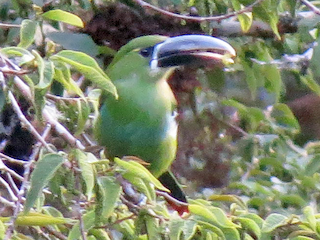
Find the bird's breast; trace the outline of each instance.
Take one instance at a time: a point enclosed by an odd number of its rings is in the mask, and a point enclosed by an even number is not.
[[[157,162],[158,164],[165,160],[170,164],[174,160],[176,149],[176,139],[177,125],[172,114],[172,107],[174,103],[173,95],[169,87],[165,81],[157,83],[146,85],[139,82],[134,84],[123,81],[116,84],[119,96],[119,99],[107,98],[100,111],[100,115],[97,121],[96,130],[96,135],[100,144],[107,147],[107,150],[110,156],[116,156],[121,157],[127,155],[132,155],[137,156],[148,162]],[[160,165],[155,168],[165,168]]]

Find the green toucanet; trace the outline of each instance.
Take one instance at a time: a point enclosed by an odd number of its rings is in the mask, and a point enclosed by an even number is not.
[[[177,146],[177,125],[174,118],[174,113],[176,101],[172,92],[166,80],[173,70],[179,66],[202,67],[211,66],[230,60],[235,55],[235,51],[228,43],[213,37],[202,35],[186,35],[170,38],[157,35],[138,37],[131,41],[119,50],[107,70],[107,74],[112,80],[118,91],[118,100],[112,96],[103,98],[99,116],[95,126],[95,135],[100,145],[105,146],[109,157],[137,156],[151,165],[147,167],[155,177],[160,177],[160,181],[167,182],[165,178],[170,177],[166,172],[175,158]],[[172,195],[180,200],[185,200],[183,196]],[[173,191],[169,183],[163,183],[166,187]]]

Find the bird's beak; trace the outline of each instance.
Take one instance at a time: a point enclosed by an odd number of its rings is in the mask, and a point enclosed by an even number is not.
[[[220,64],[233,63],[233,59],[236,55],[235,50],[226,42],[220,39],[209,36],[201,35],[184,35],[166,39],[165,41],[155,46],[151,62],[151,67],[168,67],[181,66],[188,65],[194,67],[211,67]]]

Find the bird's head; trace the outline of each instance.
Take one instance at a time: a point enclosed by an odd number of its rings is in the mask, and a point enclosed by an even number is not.
[[[134,39],[120,49],[109,66],[109,69],[118,68],[117,72],[126,72],[122,69],[132,68],[132,70],[139,69],[143,72],[142,67],[155,72],[162,69],[174,68],[179,66],[204,67],[211,67],[223,63],[233,63],[232,59],[236,54],[235,50],[226,42],[220,39],[214,37],[202,35],[185,35],[174,37],[168,37],[157,35],[152,35],[148,36],[145,36]]]

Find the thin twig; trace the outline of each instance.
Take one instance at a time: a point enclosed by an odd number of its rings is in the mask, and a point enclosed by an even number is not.
[[[36,228],[32,228],[32,231],[36,232],[34,233],[40,236],[41,238],[42,240],[42,238],[47,240],[51,240],[50,235],[51,234],[47,234],[49,233],[43,231],[42,229]]]
[[[37,142],[34,147],[33,150],[33,151],[29,158],[33,160],[37,159],[40,153],[41,148],[42,146],[41,142]],[[42,134],[42,138],[45,139],[46,139],[46,138],[49,134],[51,129],[51,125],[49,124],[47,124]]]
[[[25,116],[20,108],[20,107],[12,92],[9,90],[5,82],[5,78],[3,72],[4,71],[11,70],[16,71],[20,71],[20,68],[12,63],[13,62],[8,62],[9,60],[2,57],[1,59],[3,62],[3,64],[7,63],[9,64],[4,66],[6,67],[2,67],[0,73],[0,83],[3,90],[3,91],[7,91],[7,94],[10,101],[13,109],[14,111],[17,115],[21,122],[25,126],[26,126],[30,133],[34,135],[35,138],[39,141],[45,146],[47,150],[52,152],[51,148],[48,145],[35,128]],[[10,70],[9,66],[15,68]]]
[[[76,138],[62,125],[50,114],[50,110],[46,107],[45,106],[42,112],[44,119],[49,123],[50,123],[57,133],[58,134],[66,140],[70,145],[78,148],[82,150],[86,149],[79,139]]]
[[[98,229],[110,228],[111,226],[115,226],[120,224],[122,222],[130,219],[134,219],[136,216],[136,214],[132,213],[132,214],[126,217],[119,219],[112,223],[107,225],[100,226],[94,227]]]
[[[77,192],[78,190],[78,195],[76,198],[75,208],[77,211],[77,217],[79,221],[79,228],[82,240],[87,240],[87,236],[83,219],[83,213],[81,205],[81,191],[82,187],[80,174],[78,171],[74,171],[74,167],[73,170],[73,174],[75,177],[75,182],[74,187]]]
[[[82,240],[87,240],[87,236],[86,233],[83,219],[82,214],[81,210],[80,212],[79,210],[78,212],[79,226],[81,234]],[[80,208],[80,203],[79,206]]]
[[[45,230],[50,234],[59,239],[63,240],[67,240],[68,238],[64,235],[61,233],[56,231],[52,228],[48,226],[49,227],[44,227]]]
[[[33,163],[33,161],[28,161],[30,162],[26,162],[25,166],[24,175],[24,179],[22,182],[18,195],[17,194],[18,199],[15,206],[12,216],[10,220],[8,228],[7,228],[4,240],[8,240],[12,239],[12,235],[14,231],[15,227],[15,223],[19,213],[20,213],[22,206],[23,201],[23,197],[25,193],[25,189],[26,189],[30,174],[30,170],[31,166]]]
[[[5,205],[10,207],[15,208],[16,206],[14,203],[9,201],[3,197],[0,196],[0,203],[4,204]]]
[[[83,150],[85,149],[84,145],[69,132],[64,126],[60,124],[54,116],[52,116],[50,108],[46,105],[42,111],[42,114],[45,121],[49,123],[59,135],[63,137],[69,144]],[[30,89],[19,76],[15,76],[14,79],[14,83],[15,85],[20,91],[26,99],[28,101],[32,104],[33,104],[33,97]],[[7,58],[3,56],[0,56],[3,62],[4,62],[8,65],[8,69],[10,66],[13,70],[20,71],[21,69],[11,61]]]
[[[132,212],[137,215],[140,209],[141,211],[142,207],[139,206],[128,200],[123,196],[121,194],[120,198],[121,202],[125,204],[131,212]]]
[[[20,165],[24,165],[26,163],[24,162],[26,161],[22,160],[15,159],[4,154],[0,152],[0,157],[9,162],[12,163]]]
[[[0,176],[0,181],[1,185],[5,187],[10,196],[13,201],[17,201],[18,199],[17,197],[7,182],[1,177]]]
[[[155,191],[158,196],[161,196],[165,198],[167,202],[172,202],[177,206],[183,206],[188,207],[189,205],[188,203],[180,201],[176,199],[169,194],[165,192],[158,190]]]
[[[83,139],[86,143],[87,146],[88,144],[88,147],[86,149],[89,147],[96,146],[96,144],[94,144],[94,142],[89,138],[87,134],[83,133],[81,135]]]
[[[249,136],[249,134],[243,130],[243,129],[228,122],[220,119],[215,116],[215,115],[208,111],[209,112],[207,112],[210,117],[211,118],[229,128],[232,129],[240,134],[245,137]]]
[[[19,213],[20,213],[24,199],[25,191],[26,191],[30,176],[31,172],[31,168],[35,160],[35,157],[38,156],[39,150],[40,152],[40,147],[36,147],[38,148],[34,148],[33,152],[30,157],[29,161],[25,163],[23,179],[20,189],[17,196],[18,199],[15,206],[12,217],[11,217],[8,228],[7,228],[4,240],[8,240],[11,239],[13,233],[15,228],[15,223]],[[47,137],[49,130],[50,132],[50,127],[47,127],[43,133],[44,134],[40,137],[43,139]],[[39,144],[39,143],[40,142],[36,143]]]
[[[23,181],[23,177],[18,174],[13,170],[9,168],[3,163],[2,162],[3,166],[2,167],[3,171],[7,172],[8,173],[14,177],[18,180]]]
[[[52,100],[55,101],[63,101],[68,102],[75,103],[80,100],[82,99],[79,97],[64,97],[58,96],[51,94],[47,93],[46,96],[47,98]]]
[[[301,0],[302,3],[307,6],[310,10],[314,12],[315,14],[320,15],[320,9],[315,6],[310,2],[307,0]]]
[[[19,190],[11,175],[11,173],[10,175],[7,171],[6,176],[7,179],[6,180],[10,186],[11,188],[15,193],[16,194],[18,194]]]
[[[0,23],[0,28],[5,28],[3,29],[8,28],[20,28],[21,26],[22,25],[14,24],[10,24]]]
[[[30,133],[34,135],[34,136],[48,151],[53,152],[54,152],[49,146],[46,142],[42,137],[31,123],[30,123],[21,110],[18,103],[13,94],[11,91],[8,91],[8,96],[11,102],[13,109],[22,123],[26,126]]]
[[[32,70],[15,70],[6,68],[4,69],[5,68],[0,68],[0,72],[1,72],[7,75],[18,75],[18,76],[32,73],[34,71]]]
[[[250,5],[238,11],[237,11],[227,14],[219,16],[203,17],[190,16],[182,15],[170,12],[157,7],[146,2],[142,0],[134,0],[134,2],[135,2],[141,6],[141,7],[151,9],[165,15],[176,18],[181,19],[188,21],[200,22],[209,21],[220,21],[243,13],[252,11],[252,8],[257,5],[264,1],[265,0],[258,0],[253,3]]]
[[[123,177],[121,174],[116,174],[116,179],[119,184],[120,184],[125,195],[125,198],[134,204],[134,205],[141,206],[146,204],[146,200],[147,200],[146,196],[138,192],[134,189],[132,184],[125,179]]]

